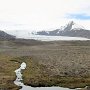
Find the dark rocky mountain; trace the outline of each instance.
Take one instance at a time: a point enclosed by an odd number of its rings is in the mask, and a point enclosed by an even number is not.
[[[6,40],[15,39],[15,36],[8,34],[5,32],[0,30],[0,40]]]
[[[90,40],[90,30],[86,30],[84,27],[77,24],[72,21],[70,22],[64,26],[60,26],[62,27],[59,29],[58,29],[51,31],[42,31],[35,33],[38,35],[42,35],[55,36],[64,36],[77,37],[82,37],[89,38]]]

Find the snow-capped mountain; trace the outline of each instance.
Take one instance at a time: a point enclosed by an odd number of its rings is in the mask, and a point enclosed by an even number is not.
[[[69,23],[64,26],[61,26],[60,31],[63,30],[61,31],[69,30],[67,31],[73,30],[77,30],[86,29],[82,26],[77,24],[72,21],[69,22]]]
[[[42,31],[35,33],[38,35],[42,35],[55,36],[66,36],[77,37],[81,37],[90,38],[90,30],[86,30],[83,26],[77,24],[72,21],[69,22],[69,23],[64,26],[60,26],[62,27],[59,29],[54,30],[50,31]]]

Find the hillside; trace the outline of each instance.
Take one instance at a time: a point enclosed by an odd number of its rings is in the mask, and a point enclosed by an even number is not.
[[[0,30],[0,40],[4,40],[15,39],[15,36],[8,34],[5,32]]]

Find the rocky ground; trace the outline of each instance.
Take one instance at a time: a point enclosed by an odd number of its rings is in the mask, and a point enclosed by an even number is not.
[[[32,40],[16,39],[18,40],[0,41],[0,88],[6,90],[18,90],[18,87],[12,82],[14,81],[16,77],[14,71],[15,70],[16,70],[23,61],[27,63],[27,67],[25,71],[23,73],[24,83],[28,85],[35,86],[61,86],[71,88],[82,87],[89,86],[90,84],[90,41],[60,41],[44,42]]]

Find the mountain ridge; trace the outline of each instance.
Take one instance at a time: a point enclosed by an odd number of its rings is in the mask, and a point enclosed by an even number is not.
[[[90,40],[90,30],[85,29],[83,26],[77,24],[72,21],[69,22],[69,23],[64,26],[60,26],[62,27],[59,29],[54,30],[50,31],[40,31],[35,34],[37,35],[41,35],[54,36],[65,36],[76,37],[80,37],[89,38]]]

